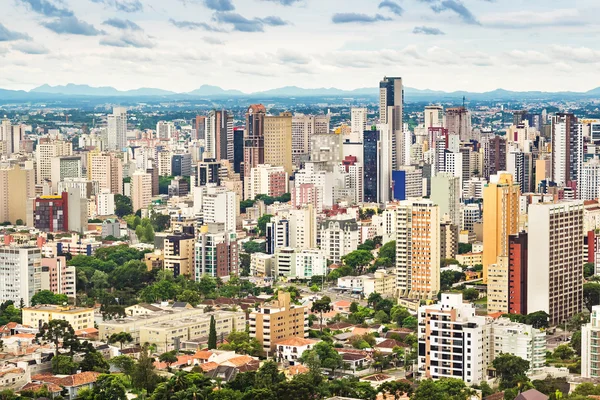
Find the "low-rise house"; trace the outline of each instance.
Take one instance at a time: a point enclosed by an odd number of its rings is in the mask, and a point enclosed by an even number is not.
[[[339,301],[332,303],[332,307],[334,312],[338,313],[345,314],[350,314],[350,307],[352,303],[352,302],[345,300],[339,300]]]
[[[386,339],[373,346],[374,350],[384,354],[392,354],[395,347],[400,347],[406,349],[406,348],[410,348],[410,346],[406,344],[393,339]]]
[[[29,382],[18,391],[19,395],[23,392],[36,392],[44,388],[50,392],[50,397],[53,398],[59,397],[63,389],[59,386],[55,384],[49,383],[35,383]]]
[[[280,362],[283,361],[289,363],[289,365],[296,365],[299,359],[306,350],[311,350],[318,341],[319,340],[307,339],[298,337],[294,337],[280,341],[275,343],[277,354],[277,358]]]
[[[29,379],[29,375],[27,370],[10,364],[0,370],[0,387],[4,389],[14,389],[19,388],[26,384]]]
[[[89,371],[71,375],[35,375],[31,377],[33,383],[38,383],[42,384],[45,383],[57,385],[63,388],[61,395],[67,399],[73,399],[77,398],[79,392],[84,389],[93,389],[93,388],[100,373]]]

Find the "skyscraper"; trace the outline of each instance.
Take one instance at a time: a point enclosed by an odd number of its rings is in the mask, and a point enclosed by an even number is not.
[[[404,160],[405,151],[404,148],[403,114],[404,94],[403,84],[401,77],[384,77],[379,86],[380,90],[380,100],[379,104],[380,120],[380,124],[388,124],[390,128],[390,142],[383,145],[391,148],[392,158],[391,170],[397,170],[399,166],[407,164],[410,160]]]
[[[571,182],[578,180],[583,161],[583,138],[582,125],[577,123],[577,119],[573,114],[563,113],[559,113],[552,117],[552,136],[551,140],[552,152],[552,180],[560,186],[564,186]]]
[[[233,165],[235,173],[242,173],[242,167],[244,160],[244,129],[240,127],[236,127],[234,130],[234,141],[233,139],[234,147],[234,156]],[[243,175],[241,175],[241,179],[243,180]]]
[[[113,110],[113,114],[109,115],[107,119],[108,129],[108,149],[113,150],[121,150],[127,145],[127,109],[122,107],[115,107]]]
[[[396,247],[396,264],[397,286],[399,296],[423,299],[433,299],[437,294],[440,288],[440,228],[439,207],[429,200],[408,200],[400,202],[397,208]]]
[[[264,122],[266,110],[262,104],[254,104],[249,107],[246,116],[246,126],[244,142],[244,177],[250,176],[251,169],[261,164],[264,164]]]
[[[207,117],[198,115],[195,119],[194,122],[195,135],[192,139],[199,140],[204,140],[205,138],[206,126],[206,118]]]
[[[501,173],[491,177],[490,183],[484,187],[483,200],[484,198],[483,229],[483,282],[487,284],[488,276],[488,269],[490,265],[495,265],[498,261],[498,257],[507,257],[509,248],[509,236],[518,233],[519,219],[519,204],[520,188],[518,183],[514,182],[511,174],[505,173]]]
[[[471,133],[472,129],[471,124],[471,114],[469,110],[464,107],[446,108],[446,128],[448,129],[449,135],[458,135],[461,141],[469,141],[471,138]]]
[[[233,163],[234,159],[234,146],[233,117],[228,111],[222,110],[220,111],[212,110],[207,118],[205,138],[205,152],[208,156],[204,158],[212,158],[218,161],[223,160],[228,160]]]
[[[351,108],[351,142],[362,142],[362,136],[364,131],[367,130],[367,115],[368,113],[367,108]]]
[[[430,105],[425,107],[424,112],[424,126],[427,131],[430,128],[443,128],[444,112],[442,105]]]
[[[152,176],[148,173],[144,171],[136,171],[132,176],[131,182],[131,186],[132,204],[134,211],[136,211],[146,207],[150,204],[152,197]]]
[[[431,200],[440,207],[440,216],[447,215],[453,225],[460,226],[461,222],[460,203],[461,193],[460,178],[447,173],[441,173],[431,178]]]
[[[380,132],[377,130],[366,130],[363,135],[363,156],[364,164],[363,183],[364,187],[363,194],[363,198],[365,202],[377,202],[378,198],[378,178],[379,162],[380,140]]]
[[[292,119],[292,162],[298,169],[304,162],[308,161],[309,155],[311,151],[311,137],[314,135],[318,135],[329,134],[329,128],[330,116],[326,114],[324,115],[313,115],[295,114]]]
[[[284,112],[277,116],[266,116],[264,120],[264,163],[274,166],[280,166],[284,168],[285,172],[289,175],[293,174],[292,157],[292,114],[288,112]]]

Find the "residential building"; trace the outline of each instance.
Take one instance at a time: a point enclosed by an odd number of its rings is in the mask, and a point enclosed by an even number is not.
[[[379,86],[379,110],[380,124],[388,124],[390,133],[389,138],[389,143],[384,144],[384,148],[391,149],[391,159],[390,170],[398,170],[400,166],[407,165],[410,160],[406,160],[405,142],[404,138],[405,134],[403,121],[404,89],[401,77],[384,77]]]
[[[122,107],[115,107],[112,114],[108,115],[107,122],[108,148],[110,150],[121,150],[125,148],[127,143],[127,109]]]
[[[334,263],[340,263],[343,256],[357,249],[359,242],[359,229],[356,220],[347,216],[339,216],[341,217],[324,220],[321,224],[318,231],[320,236],[320,246],[328,260],[330,260]]]
[[[234,191],[229,190],[225,187],[216,186],[211,184],[204,187],[197,187],[193,188],[194,200],[194,211],[196,215],[201,217],[204,224],[213,223],[224,223],[226,231],[236,231],[237,221],[239,213],[239,198]]]
[[[192,175],[192,170],[191,166],[192,162],[192,158],[190,153],[183,153],[179,154],[171,154],[171,175],[176,176],[183,176],[188,177]]]
[[[74,189],[79,192],[80,197],[84,199],[92,199],[93,196],[96,196],[100,193],[99,184],[97,181],[93,181],[86,178],[65,178],[63,181],[59,182],[57,188],[56,192],[59,193],[72,191]]]
[[[58,184],[66,178],[82,178],[82,164],[81,157],[73,156],[62,156],[51,159],[51,179],[53,190],[57,190]]]
[[[311,137],[314,135],[320,135],[329,134],[329,127],[330,119],[329,115],[313,115],[295,114],[292,119],[292,163],[299,168],[302,162],[304,162],[308,160],[311,150]]]
[[[246,199],[253,199],[260,194],[265,194],[272,197],[278,197],[288,192],[288,175],[283,166],[274,166],[267,164],[261,164],[251,169],[250,173],[246,178],[245,183],[246,181],[245,195]]]
[[[293,276],[298,279],[309,279],[315,276],[325,276],[327,268],[327,261],[322,250],[318,249],[304,249],[295,253],[295,272]]]
[[[423,170],[414,166],[402,166],[398,171],[392,171],[393,200],[407,200],[413,198],[418,198],[423,196]]]
[[[593,305],[590,317],[590,322],[582,326],[581,331],[581,376],[584,378],[596,378],[600,377],[600,305]]]
[[[175,137],[176,135],[175,124],[171,121],[158,121],[156,127],[156,137],[159,139],[167,140]]]
[[[455,258],[459,263],[461,265],[466,266],[473,267],[477,265],[483,265],[483,252],[468,252],[470,253],[457,254]]]
[[[33,201],[33,212],[32,225],[36,228],[44,232],[65,232],[69,231],[69,195],[66,191],[59,195],[52,195],[36,197]]]
[[[580,178],[577,183],[578,199],[585,200],[594,200],[600,198],[600,161],[595,155],[592,159],[583,164],[581,171]]]
[[[146,208],[150,204],[152,200],[152,177],[149,173],[142,171],[136,171],[131,178],[131,188],[132,206],[135,211]]]
[[[290,247],[290,223],[289,219],[274,215],[266,225],[266,250],[267,254],[274,254],[276,249],[282,247]]]
[[[305,351],[310,350],[320,341],[318,340],[310,339],[306,339],[303,337],[293,337],[275,343],[277,354],[275,358],[291,366],[299,364],[299,360]]]
[[[223,223],[210,223],[201,227],[200,232],[195,245],[195,280],[198,281],[205,275],[221,278],[239,274],[239,247],[235,230],[227,230]]]
[[[265,107],[261,104],[254,104],[249,107],[246,116],[246,126],[244,140],[244,177],[250,176],[252,168],[265,163],[264,154],[264,123],[266,111]]]
[[[527,273],[527,309],[529,313],[536,311],[546,311],[550,316],[549,323],[554,326],[570,320],[572,316],[580,312],[583,308],[583,216],[584,210],[583,201],[567,201],[555,204],[540,204],[530,205],[528,218],[529,224],[527,269],[536,273]]]
[[[430,200],[439,206],[440,216],[447,216],[452,224],[458,227],[461,221],[460,215],[461,193],[460,178],[446,173],[441,173],[431,177],[431,191]]]
[[[233,164],[234,158],[234,138],[233,115],[229,112],[225,110],[211,110],[206,121],[205,155],[205,158],[212,158],[218,161],[223,160],[230,160]]]
[[[292,305],[289,293],[280,291],[276,300],[258,306],[255,310],[250,313],[249,318],[250,336],[258,340],[262,345],[264,350],[271,353],[276,350],[276,344],[283,340],[295,337],[308,338],[308,309],[304,306]]]
[[[492,365],[494,359],[502,354],[511,354],[528,361],[530,366],[529,373],[541,373],[545,367],[546,355],[546,335],[544,330],[534,328],[530,325],[514,322],[507,318],[499,318],[492,323],[489,338],[489,365]]]
[[[250,271],[250,276],[265,277],[272,277],[275,269],[275,257],[273,254],[257,253],[251,254]]]
[[[450,220],[447,219],[440,222],[440,259],[456,259],[458,255],[459,228],[458,225],[453,224]]]
[[[578,123],[577,119],[573,114],[565,113],[557,113],[552,119],[552,136],[551,140],[552,152],[552,179],[558,186],[565,186],[571,182],[579,180],[583,162],[583,138],[582,125]]]
[[[440,288],[440,226],[439,207],[429,200],[408,200],[399,203],[397,207],[396,248],[396,265],[397,289],[400,297],[406,297],[426,299],[431,299],[436,296]]]
[[[87,172],[88,174],[88,179],[99,182],[99,190],[107,190],[111,193],[116,194],[123,194],[123,167],[121,159],[117,157],[115,153],[98,153],[96,154],[89,154],[88,157],[89,163]]]
[[[499,256],[506,257],[508,254],[508,240],[509,236],[517,233],[519,229],[519,205],[520,187],[518,183],[514,182],[511,174],[505,172],[491,176],[490,183],[485,186],[484,191],[483,236],[484,248],[483,253],[484,283],[487,283],[488,265],[496,264]]]
[[[355,142],[362,142],[362,135],[367,129],[368,110],[364,107],[354,107],[350,109],[351,119],[351,137],[350,141]]]
[[[424,107],[424,125],[425,129],[434,128],[438,128],[443,127],[444,119],[444,111],[443,106],[439,105],[429,105]]]
[[[280,277],[294,277],[296,272],[296,250],[290,247],[281,247],[276,249],[275,256],[275,268],[274,275]]]
[[[527,285],[528,279],[528,235],[525,231],[517,234],[509,236],[509,254],[508,258],[509,278],[509,297],[508,312],[512,314],[519,314],[524,315],[528,314],[527,309],[527,301],[528,289]]]
[[[52,160],[57,157],[64,156],[72,156],[72,143],[67,141],[57,140],[49,141],[38,143],[36,150],[36,183],[41,184],[52,179]]]
[[[27,221],[27,209],[26,205],[35,195],[35,171],[31,168],[21,168],[18,164],[10,168],[0,168],[0,220],[14,223],[18,220]]]
[[[195,246],[195,236],[191,233],[183,233],[179,234],[167,235],[164,241],[163,253],[164,255],[164,269],[172,272],[174,277],[181,275],[192,277],[195,275],[195,256],[194,252]]]
[[[264,163],[269,165],[283,167],[284,171],[289,175],[293,174],[292,156],[292,114],[289,112],[284,112],[277,116],[266,116],[264,120]]]
[[[487,272],[487,310],[488,314],[499,313],[505,314],[509,312],[509,279],[509,261],[507,256],[498,256],[496,262],[488,265]]]
[[[310,138],[310,160],[313,162],[324,162],[326,166],[327,171],[331,172],[333,170],[334,166],[341,162],[344,156],[343,135],[325,133],[321,134],[313,134]]]
[[[365,298],[367,298],[373,293],[378,293],[384,297],[393,297],[396,292],[396,277],[394,273],[389,273],[383,269],[379,269],[373,273],[360,276],[359,278],[362,278],[362,293]]]
[[[489,180],[491,176],[498,174],[507,169],[507,153],[506,138],[499,136],[494,136],[491,138],[482,139],[482,144],[484,151],[484,178]]]
[[[96,197],[97,206],[96,211],[98,216],[107,216],[115,214],[115,194],[109,192],[108,190],[104,189],[101,193],[97,194]]]
[[[301,250],[315,248],[317,247],[317,213],[313,205],[310,203],[299,208],[290,210],[288,213],[289,225],[289,234],[290,238],[289,245],[294,248]]]
[[[26,307],[22,309],[22,313],[23,325],[34,327],[40,327],[55,319],[64,320],[68,322],[75,331],[94,327],[94,309],[90,308],[76,307],[60,305],[37,305],[32,307]]]
[[[35,294],[39,282],[36,282],[35,273],[41,262],[41,253],[40,248],[24,246],[26,247],[5,246],[0,248],[0,265],[4,266],[0,270],[0,298],[4,301],[12,300],[17,305],[23,300],[24,304],[29,306],[31,297]]]

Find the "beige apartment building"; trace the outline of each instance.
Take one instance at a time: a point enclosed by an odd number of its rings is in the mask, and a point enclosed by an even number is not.
[[[25,222],[27,218],[27,204],[31,198],[35,198],[35,171],[32,169],[23,169],[18,164],[11,168],[4,168],[0,169],[0,221],[9,221],[14,224],[19,219]]]
[[[94,309],[68,306],[48,305],[38,305],[33,307],[26,307],[22,309],[23,325],[37,327],[56,319],[67,321],[76,331],[88,328],[94,327]]]
[[[152,197],[152,177],[149,173],[141,171],[136,171],[131,178],[131,188],[132,202],[133,210],[136,211],[147,207],[151,203]]]
[[[264,120],[264,164],[269,164],[273,166],[280,166],[284,168],[285,172],[289,175],[293,174],[292,157],[292,114],[288,112],[284,112],[277,116],[266,116]]]
[[[394,295],[396,288],[396,278],[395,274],[390,274],[385,271],[387,270],[378,270],[371,274],[367,274],[363,280],[363,295],[366,297],[375,292],[380,294],[385,297]]]
[[[174,276],[184,275],[192,277],[195,275],[195,235],[181,234],[179,235],[169,235],[165,238],[163,251],[164,259],[164,269],[172,271]]]
[[[37,171],[36,183],[41,184],[46,180],[51,180],[52,162],[53,158],[61,156],[72,156],[72,146],[71,142],[65,141],[57,140],[44,143],[39,143],[36,148],[36,165]]]
[[[88,155],[88,168],[87,173],[90,180],[98,182],[100,191],[105,189],[114,194],[123,194],[123,168],[121,160],[113,153],[97,153]]]
[[[292,305],[289,293],[280,291],[277,299],[257,307],[254,311],[250,313],[250,336],[257,339],[263,346],[263,349],[267,352],[275,351],[276,343],[289,338],[295,337],[308,338],[308,309],[304,306]]]

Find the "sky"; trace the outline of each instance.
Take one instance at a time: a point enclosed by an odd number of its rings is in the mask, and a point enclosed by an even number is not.
[[[383,76],[402,76],[406,86],[420,89],[486,91],[502,88],[509,90],[584,91],[600,86],[600,23],[596,17],[600,11],[598,0],[211,0],[0,0],[0,88],[28,90],[43,84],[62,85],[69,83],[114,87],[121,90],[149,87],[184,92],[191,91],[205,84],[251,92],[292,85],[307,88],[333,87],[344,89],[375,87]]]

